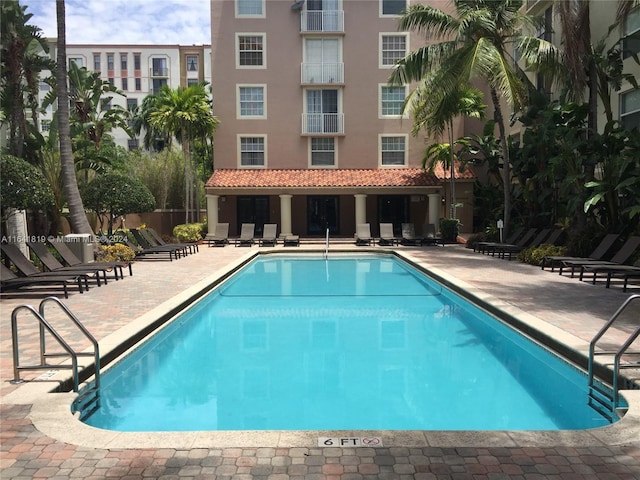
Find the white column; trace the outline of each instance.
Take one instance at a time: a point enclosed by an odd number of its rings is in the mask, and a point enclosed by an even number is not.
[[[428,217],[429,223],[434,224],[436,228],[436,231],[439,231],[439,226],[441,203],[441,197],[440,193],[433,193],[428,195]]]
[[[208,234],[214,235],[215,229],[218,222],[218,207],[219,195],[212,195],[206,194],[207,208],[207,214]]]
[[[279,195],[280,199],[281,221],[280,229],[281,231],[281,236],[288,236],[293,235],[292,229],[291,214],[291,201],[292,195],[288,194]]]
[[[355,194],[355,225],[366,223],[366,202],[367,194]],[[356,231],[355,227],[353,231]]]

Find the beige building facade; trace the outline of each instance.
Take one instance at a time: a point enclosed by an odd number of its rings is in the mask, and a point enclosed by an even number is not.
[[[369,223],[375,235],[380,222],[391,222],[398,232],[402,223],[414,223],[418,231],[427,223],[439,224],[439,218],[448,216],[449,178],[440,167],[432,175],[421,168],[426,138],[411,135],[412,117],[401,112],[404,101],[412,86],[392,86],[387,84],[394,62],[425,41],[418,34],[398,31],[399,12],[407,6],[406,0],[310,0],[294,2],[278,0],[211,0],[213,111],[221,122],[215,135],[213,175],[206,185],[209,230],[217,223],[230,223],[230,234],[238,234],[242,223],[255,223],[258,235],[264,223],[278,223],[280,235],[324,236],[328,227],[331,235],[352,237],[358,223]],[[472,231],[474,175],[467,171],[457,177],[456,198],[463,205],[456,210],[466,231]]]

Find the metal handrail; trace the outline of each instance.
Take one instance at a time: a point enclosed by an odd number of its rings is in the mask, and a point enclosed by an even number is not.
[[[595,348],[598,341],[608,330],[615,322],[621,314],[632,301],[640,299],[640,295],[636,294],[629,297],[617,310],[608,321],[592,339],[589,346],[588,371],[588,386],[592,387],[594,383],[594,364]],[[620,365],[620,358],[627,350],[640,334],[640,326],[636,331],[632,333],[622,346],[617,350],[614,358],[612,388],[613,392],[612,399],[614,409],[617,408],[619,398],[618,387],[618,380]]]
[[[47,297],[41,301],[38,311],[30,305],[19,305],[12,311],[11,320],[13,356],[13,364],[14,378],[10,383],[22,383],[23,381],[20,377],[20,370],[59,369],[71,369],[73,376],[73,391],[78,392],[79,385],[78,356],[84,356],[93,355],[95,363],[95,387],[99,389],[100,379],[100,362],[99,349],[97,341],[68,308],[56,297]],[[47,320],[44,315],[45,304],[51,301],[57,303],[85,336],[94,346],[94,352],[76,352]],[[20,365],[20,358],[18,328],[18,313],[23,310],[30,312],[39,321],[40,359],[40,365]],[[66,353],[47,354],[46,349],[46,340],[45,331],[49,332]],[[71,365],[65,364],[51,365],[46,362],[47,357],[68,355],[71,359]]]

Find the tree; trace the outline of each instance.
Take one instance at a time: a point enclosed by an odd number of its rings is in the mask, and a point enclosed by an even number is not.
[[[169,133],[175,137],[182,146],[184,161],[185,183],[185,223],[198,220],[192,216],[192,210],[195,206],[194,197],[194,169],[191,152],[192,143],[196,137],[206,138],[212,136],[219,123],[218,119],[213,114],[210,100],[203,84],[198,84],[187,87],[179,87],[175,90],[165,86],[156,97],[153,109],[149,115],[149,124],[153,129]]]
[[[140,180],[121,173],[107,173],[98,176],[88,183],[83,192],[83,197],[90,209],[99,215],[104,213],[108,214],[108,234],[112,235],[113,225],[118,217],[131,213],[143,213],[153,211],[155,207],[155,199],[149,190]]]
[[[72,150],[70,131],[69,112],[69,98],[67,84],[67,73],[65,67],[67,63],[66,46],[65,0],[56,0],[57,44],[56,86],[58,103],[57,116],[62,176],[65,195],[69,212],[69,221],[73,232],[94,235],[85,213],[83,204],[78,187]]]
[[[2,208],[2,221],[6,221],[9,213],[19,210],[48,208],[53,202],[53,195],[50,187],[38,168],[21,159],[11,155],[1,154],[0,159],[0,170],[2,174],[0,182],[0,204]]]
[[[531,17],[520,14],[523,4],[523,0],[454,0],[456,16],[450,15],[434,7],[417,4],[410,6],[400,20],[399,29],[412,30],[425,33],[430,42],[407,55],[397,62],[390,79],[393,84],[404,84],[422,80],[431,70],[439,70],[440,87],[445,93],[455,90],[458,84],[470,84],[475,77],[484,80],[488,85],[494,109],[494,119],[498,127],[503,161],[504,213],[505,232],[508,232],[511,206],[510,181],[510,163],[505,120],[500,101],[505,100],[516,112],[525,104],[529,85],[524,74],[511,54],[517,49],[528,66],[535,57],[552,58],[556,48],[549,42],[522,34],[523,28],[534,23]],[[439,42],[431,42],[434,38],[445,39]]]

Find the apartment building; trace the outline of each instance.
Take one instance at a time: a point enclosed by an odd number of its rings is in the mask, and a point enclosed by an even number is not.
[[[397,230],[403,222],[413,222],[419,230],[425,222],[437,224],[448,213],[449,175],[439,168],[432,174],[421,168],[426,139],[411,135],[412,118],[402,114],[402,105],[412,85],[391,86],[387,83],[393,63],[425,40],[414,33],[398,31],[399,13],[407,6],[407,0],[211,0],[214,113],[222,120],[214,139],[214,173],[206,184],[208,223],[229,222],[231,234],[238,234],[242,223],[255,223],[258,235],[264,223],[278,223],[280,235],[324,236],[327,228],[332,236],[353,237],[357,223],[370,223],[375,235],[379,222],[392,222]],[[467,232],[472,230],[473,192],[474,175],[468,170],[456,177],[457,214]],[[456,139],[462,132],[462,122],[456,124]]]
[[[67,48],[67,60],[69,64],[74,63],[91,71],[100,73],[100,78],[108,81],[122,91],[123,96],[114,94],[111,106],[117,105],[129,109],[139,106],[147,95],[156,93],[165,85],[174,88],[204,81],[211,83],[211,49],[209,45],[167,45],[69,44]],[[144,134],[131,139],[121,128],[110,132],[117,144],[130,150],[142,147],[141,138]],[[41,119],[41,130],[46,133],[52,120],[52,110],[50,106]],[[56,40],[49,40],[50,46],[50,56],[56,57]],[[40,95],[45,96],[48,90],[48,86],[42,82]]]

